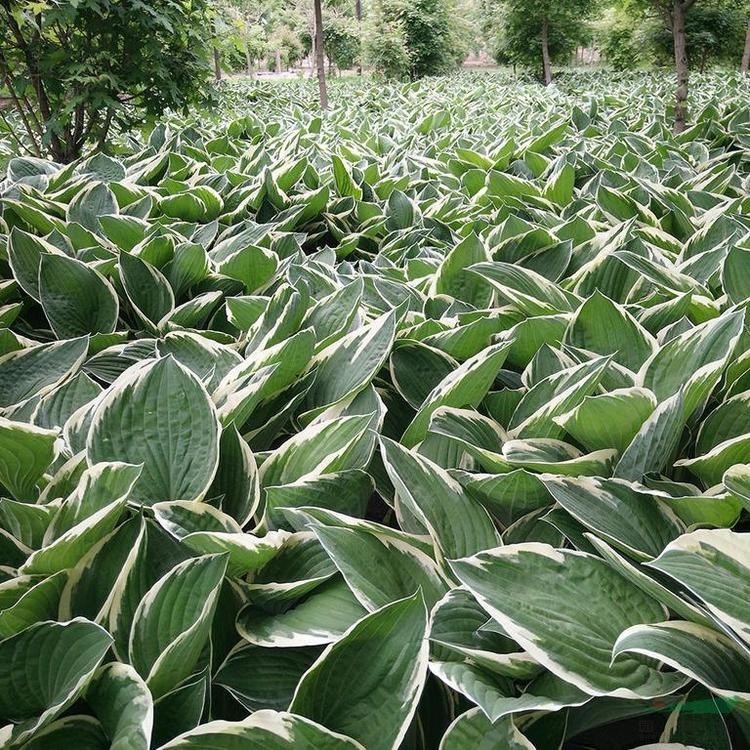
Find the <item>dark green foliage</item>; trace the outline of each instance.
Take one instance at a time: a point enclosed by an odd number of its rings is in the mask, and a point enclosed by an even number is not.
[[[327,19],[324,25],[324,46],[325,52],[331,63],[340,69],[347,69],[354,66],[360,55],[360,41],[353,19],[342,16],[334,16]]]
[[[426,76],[443,74],[453,69],[462,56],[463,48],[454,29],[452,13],[455,9],[452,0],[376,0],[373,6],[367,44],[368,59],[377,72],[389,78],[409,78],[413,80]]]
[[[685,28],[688,55],[692,67],[702,70],[709,64],[736,64],[741,58],[747,22],[747,16],[736,3],[718,2],[696,3],[687,16]],[[671,31],[664,24],[658,23],[647,27],[644,40],[651,50],[656,62],[670,62],[673,55],[673,43]]]
[[[546,28],[550,60],[558,62],[565,61],[577,47],[591,40],[591,32],[588,22],[597,8],[596,0],[503,0],[498,3],[492,3],[495,13],[493,54],[498,62],[517,64],[540,70],[542,66],[543,40]]]
[[[179,109],[199,99],[208,70],[204,36],[207,29],[207,0],[60,0],[54,4],[32,3],[21,0],[0,1],[0,69],[11,88],[19,113],[16,136],[33,155],[49,154],[58,161],[66,162],[78,158],[89,142],[103,145],[113,123],[126,129],[145,115],[156,115],[167,109]]]

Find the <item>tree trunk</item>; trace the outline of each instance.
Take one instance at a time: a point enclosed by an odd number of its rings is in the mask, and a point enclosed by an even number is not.
[[[246,73],[248,77],[254,77],[254,70],[253,61],[250,50],[248,44],[245,48],[246,68]]]
[[[215,80],[219,82],[222,78],[222,74],[220,55],[218,48],[214,46],[213,50],[214,68]]]
[[[551,63],[549,51],[549,36],[548,19],[545,17],[543,21],[541,35],[542,52],[543,72],[543,78],[545,86],[549,86],[552,82],[552,76]]]
[[[314,0],[314,16],[315,24],[314,43],[319,92],[320,105],[323,110],[328,109],[328,100],[324,59],[323,32],[322,9],[322,0]]]
[[[744,50],[741,63],[741,73],[747,74],[750,70],[750,20],[748,23],[746,34]]]
[[[685,32],[685,13],[686,9],[683,0],[674,0],[672,20],[676,78],[674,131],[676,135],[684,132],[686,125],[686,104],[688,96],[689,72]]]
[[[281,50],[276,48],[275,55],[275,62],[276,72],[278,73],[282,72],[282,65]]]
[[[360,49],[357,62],[357,74],[361,76],[362,74],[362,65],[361,58],[362,54],[361,45],[361,29],[362,13],[361,0],[355,0],[355,17],[357,24],[357,35],[360,42]],[[750,23],[748,33],[750,34]]]

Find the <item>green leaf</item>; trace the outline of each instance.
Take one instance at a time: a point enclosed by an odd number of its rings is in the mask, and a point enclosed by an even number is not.
[[[94,413],[86,448],[89,463],[116,460],[143,466],[142,473],[132,492],[132,501],[148,504],[169,500],[200,500],[208,491],[217,468],[219,457],[219,423],[208,394],[192,373],[169,356],[131,367],[110,387]]]
[[[222,579],[226,571],[227,555],[207,555],[187,560],[177,565],[157,582],[146,594],[136,609],[129,645],[129,660],[144,679],[155,700],[176,686],[192,672],[207,641]]]
[[[204,750],[209,747],[215,750],[288,750],[363,750],[362,746],[353,740],[303,717],[289,713],[262,710],[257,711],[247,718],[239,722],[215,721],[203,724],[162,746],[160,750]]]
[[[41,300],[39,285],[40,269],[42,258],[47,255],[65,257],[63,253],[50,243],[43,239],[14,227],[9,235],[7,249],[8,261],[14,277],[22,289],[31,297],[37,301]]]
[[[626,310],[596,290],[578,310],[566,334],[566,340],[573,345],[603,355],[613,355],[615,361],[636,372],[656,350],[656,341]]]
[[[331,729],[348,735],[370,750],[395,750],[404,738],[416,709],[426,679],[428,655],[427,632],[427,613],[420,594],[384,606],[357,622],[335,643],[330,645],[301,679],[290,707],[290,711],[320,722]]]
[[[34,576],[18,576],[0,584],[0,640],[14,635],[39,622],[56,619],[61,594],[66,581],[66,573],[60,572],[46,578]]]
[[[335,579],[318,587],[304,600],[282,613],[268,614],[252,604],[241,611],[237,619],[237,630],[244,639],[253,645],[280,648],[323,645],[337,641],[344,632],[367,613],[344,581]]]
[[[500,748],[507,750],[534,750],[534,746],[517,728],[510,717],[505,717],[496,722],[492,723],[480,709],[474,708],[460,715],[449,727],[441,741],[439,750],[496,750]]]
[[[126,499],[123,497],[112,502],[88,516],[50,543],[31,554],[18,571],[26,574],[44,574],[49,575],[75,566],[89,551],[97,543],[113,530],[124,510]]]
[[[629,628],[621,634],[613,648],[613,656],[615,660],[625,653],[635,653],[664,662],[677,671],[703,684],[713,692],[725,698],[746,701],[750,700],[750,660],[730,637],[709,628],[691,622],[672,621],[649,625],[637,625]]]
[[[48,723],[74,703],[85,687],[112,643],[112,639],[104,629],[82,618],[77,618],[67,623],[43,622],[33,625],[25,630],[0,642],[0,719],[15,725],[0,730],[0,741],[11,743],[21,743],[31,737],[36,730]]]
[[[265,487],[288,484],[303,479],[348,468],[360,468],[348,466],[348,459],[370,425],[370,415],[337,418],[312,424],[286,441],[265,460],[260,469],[261,486]]]
[[[257,711],[267,709],[282,711],[288,708],[299,680],[319,655],[320,649],[315,647],[289,648],[263,648],[254,646],[240,645],[231,653],[215,675],[214,684],[222,687],[245,708],[250,711]]]
[[[487,348],[465,362],[443,379],[426,397],[417,414],[404,432],[401,441],[407,448],[413,447],[426,436],[431,416],[441,406],[462,408],[467,407],[476,407],[486,395],[506,358],[510,343],[504,342]]]
[[[542,480],[553,497],[563,508],[580,522],[612,544],[638,560],[646,560],[656,558],[668,543],[674,540],[683,531],[683,527],[669,511],[660,505],[658,499],[651,494],[640,492],[625,481],[583,477],[568,478],[547,476]]]
[[[466,493],[461,486],[436,464],[387,438],[381,438],[381,450],[386,470],[397,491],[398,502],[403,503],[409,512],[418,518],[426,526],[443,556],[450,559],[467,556],[484,549],[499,546],[500,538],[486,510]]]
[[[17,500],[35,500],[38,494],[37,484],[57,456],[59,449],[59,431],[45,429],[21,422],[16,422],[0,417],[0,483]]]
[[[111,333],[116,329],[119,311],[119,303],[116,293],[109,283],[98,271],[79,261],[57,254],[43,254],[41,258],[39,273],[39,293],[43,309],[55,334],[61,339],[97,333]]]
[[[85,337],[70,340],[33,346],[8,353],[0,357],[0,407],[6,407],[24,402],[33,397],[41,397],[79,369],[87,354],[88,341]]]
[[[394,311],[381,317],[368,326],[357,329],[322,351],[312,360],[311,365],[316,374],[313,384],[308,392],[304,404],[307,411],[299,417],[302,424],[307,423],[329,408],[349,401],[370,383],[387,359],[393,346],[396,330],[396,312]]]
[[[146,685],[131,666],[116,662],[112,662],[100,668],[94,676],[86,691],[86,700],[98,717],[111,744],[111,750],[149,750],[153,720],[153,707],[151,695]]]
[[[127,296],[137,316],[143,324],[152,329],[166,316],[174,309],[175,301],[173,291],[167,280],[158,269],[146,261],[128,253],[121,253],[119,261],[120,277]]]
[[[107,185],[102,182],[93,182],[87,186],[75,196],[68,206],[65,218],[70,222],[76,222],[95,233],[101,232],[101,227],[99,223],[99,217],[103,215],[117,214],[119,210],[114,195]]]
[[[750,643],[750,558],[747,551],[746,535],[725,529],[699,530],[683,535],[669,544],[650,566],[668,575],[701,599],[710,612],[732,628],[746,643]]]
[[[653,697],[670,693],[682,685],[684,680],[672,674],[659,672],[656,667],[631,658],[610,664],[612,647],[622,631],[633,625],[664,620],[663,607],[617,573],[603,560],[585,553],[555,549],[545,544],[523,543],[495,549],[451,564],[455,574],[490,614],[520,646],[555,675],[591,695],[611,695],[619,697]]]
[[[740,337],[743,323],[743,312],[727,312],[720,317],[702,324],[674,338],[654,353],[644,364],[638,374],[638,384],[651,390],[661,402],[683,390],[685,416],[689,415],[706,400],[717,383]]]
[[[641,481],[644,475],[651,472],[658,472],[668,464],[673,453],[677,448],[684,427],[685,415],[683,392],[679,390],[677,394],[660,403],[640,428],[621,456],[615,468],[614,477],[631,481]]]
[[[444,577],[432,558],[406,540],[390,537],[365,528],[350,528],[313,524],[313,531],[355,595],[366,608],[371,611],[397,600],[411,595],[419,588],[425,600],[430,606],[436,602],[444,595],[447,585]]]
[[[194,551],[203,554],[228,553],[227,575],[235,577],[243,576],[250,572],[256,571],[274,557],[288,536],[286,531],[272,531],[260,538],[248,533],[233,533],[209,531],[197,531],[182,537],[181,542]]]
[[[604,394],[586,396],[578,406],[569,412],[553,419],[561,426],[578,442],[590,451],[612,448],[621,453],[626,449],[656,407],[656,397],[645,388],[632,387],[613,390]]]

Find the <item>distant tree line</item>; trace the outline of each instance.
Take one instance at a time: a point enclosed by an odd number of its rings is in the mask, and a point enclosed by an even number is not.
[[[11,106],[0,106],[0,130],[9,133],[21,152],[67,162],[105,146],[112,128],[124,131],[167,110],[191,107],[210,94],[209,78],[221,79],[226,73],[254,75],[259,69],[283,71],[307,59],[313,61],[311,73],[317,75],[321,107],[328,107],[327,77],[338,70],[367,68],[375,75],[398,80],[411,80],[454,71],[472,50],[489,52],[498,63],[531,69],[546,86],[554,82],[554,66],[571,62],[574,51],[583,46],[597,49],[605,64],[620,70],[649,65],[669,65],[675,73],[674,129],[679,134],[687,125],[690,72],[719,64],[748,71],[750,64],[750,0],[147,0],[34,0],[0,0],[0,93]]]

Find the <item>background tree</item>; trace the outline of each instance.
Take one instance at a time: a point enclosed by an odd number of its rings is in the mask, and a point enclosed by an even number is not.
[[[9,92],[17,117],[17,125],[0,112],[22,151],[39,156],[49,155],[58,162],[69,162],[80,157],[88,143],[102,149],[113,125],[127,129],[148,115],[157,115],[167,109],[181,109],[202,98],[209,75],[208,58],[209,9],[205,0],[149,0],[146,13],[141,0],[57,0],[53,2],[21,0],[0,0],[0,74]]]
[[[704,0],[699,4],[695,5],[685,19],[685,41],[688,58],[692,66],[702,71],[709,65],[720,64],[735,66],[742,55],[746,28],[746,17],[742,10],[736,3],[725,0]],[[653,48],[657,62],[670,60],[673,54],[673,36],[663,22],[651,25],[643,42]]]
[[[329,12],[325,21],[323,31],[325,53],[331,65],[335,66],[340,70],[352,68],[359,61],[361,53],[359,36],[357,32],[355,20],[346,14],[341,12],[335,13]]]
[[[617,70],[625,70],[632,69],[651,59],[650,51],[644,49],[646,29],[645,25],[639,22],[619,4],[606,9],[601,18],[594,23],[595,31],[595,43],[608,65]]]
[[[364,43],[365,57],[376,73],[390,79],[404,79],[409,77],[411,69],[410,55],[406,40],[406,32],[401,10],[401,0],[374,0],[365,30]]]
[[[596,43],[608,63],[618,69],[632,68],[645,63],[674,64],[674,41],[671,23],[665,20],[665,15],[654,13],[652,8],[642,3],[637,5],[631,1],[618,3],[607,9],[597,24]],[[735,66],[743,55],[748,19],[746,2],[744,8],[734,0],[703,0],[700,4],[695,5],[686,16],[685,27],[685,41],[688,58],[694,66],[701,70],[711,65]]]
[[[313,0],[314,14],[314,41],[315,63],[317,70],[317,74],[320,106],[324,110],[328,108],[328,98],[324,59],[324,38],[322,8],[322,0]]]
[[[545,85],[552,83],[552,63],[569,57],[574,50],[591,37],[590,19],[598,8],[597,0],[503,0],[494,4],[497,34],[494,47],[494,53],[499,62],[507,62],[539,68]]]
[[[461,35],[457,33],[457,4],[452,0],[374,0],[366,43],[367,57],[377,72],[388,77],[417,79],[424,76],[444,74],[453,70],[466,50]]]
[[[663,25],[665,31],[671,38],[676,80],[674,119],[674,131],[677,135],[685,130],[687,118],[687,104],[689,89],[689,61],[687,41],[687,19],[692,7],[696,4],[696,0],[626,0],[625,4],[629,11],[638,12],[652,18],[657,18]]]

